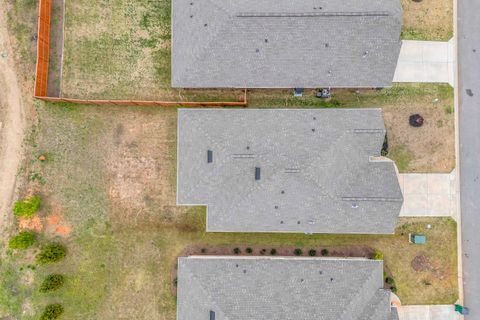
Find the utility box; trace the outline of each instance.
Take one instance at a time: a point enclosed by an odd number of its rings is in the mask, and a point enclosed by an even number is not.
[[[426,242],[426,236],[421,234],[409,234],[409,242],[415,244],[425,244]]]

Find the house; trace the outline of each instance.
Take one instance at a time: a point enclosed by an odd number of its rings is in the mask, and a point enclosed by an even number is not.
[[[220,232],[276,232],[393,234],[403,201],[394,162],[380,156],[386,132],[380,109],[179,109],[178,115],[177,178],[177,205],[207,205],[207,231]]]
[[[177,320],[210,320],[293,319],[312,320],[316,319],[329,320],[347,319],[352,320],[398,320],[396,308],[391,306],[389,290],[383,290],[383,261],[360,259],[264,257],[196,256],[178,258],[177,303]]]
[[[319,88],[342,87],[387,87],[391,86],[401,46],[402,9],[400,0],[314,0],[302,1],[280,0],[172,0],[172,87],[197,88]]]

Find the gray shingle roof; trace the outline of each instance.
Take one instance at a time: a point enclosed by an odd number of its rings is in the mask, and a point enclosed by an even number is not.
[[[363,259],[286,258],[276,257],[194,257],[178,258],[177,309],[177,320],[210,320],[210,311],[215,312],[215,320],[289,319],[358,320],[394,320],[394,311],[390,305],[390,292],[383,289],[383,262]]]
[[[172,0],[172,87],[292,88],[297,87],[313,88],[322,87],[383,87],[391,85],[401,46],[400,36],[402,21],[402,8],[399,0],[309,0],[305,1],[275,0],[262,1],[252,0]]]
[[[372,160],[371,156],[379,156],[386,132],[380,109],[272,109],[179,109],[178,120],[178,131],[177,203],[188,205],[208,205],[207,231],[333,233],[393,233],[403,199],[393,162],[388,160]],[[260,168],[260,180],[255,180],[255,168]],[[208,149],[212,152],[212,163],[207,162]]]

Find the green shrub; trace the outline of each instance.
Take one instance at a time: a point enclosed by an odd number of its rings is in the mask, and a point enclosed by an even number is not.
[[[240,254],[241,252],[242,251],[238,248],[234,248],[233,251],[234,254]]]
[[[328,256],[329,254],[329,253],[328,249],[322,249],[321,251],[321,255],[324,256]]]
[[[386,283],[390,285],[393,285],[395,282],[393,278],[391,277],[386,277],[385,280]]]
[[[40,318],[40,320],[51,320],[58,319],[64,311],[64,309],[62,305],[58,304],[51,304],[46,306]]]
[[[294,255],[299,256],[303,254],[303,251],[301,249],[297,248],[293,251]]]
[[[63,275],[57,274],[50,274],[45,278],[40,287],[39,291],[44,293],[47,292],[54,291],[58,289],[63,286],[64,282],[64,278]]]
[[[253,249],[249,247],[246,248],[246,253],[251,254],[253,251]]]
[[[14,249],[26,249],[33,245],[35,241],[35,234],[32,232],[26,231],[22,231],[24,232],[21,232],[17,235],[13,236],[9,241],[9,248]]]
[[[51,244],[44,248],[43,248],[36,258],[38,263],[42,264],[49,263],[57,262],[61,260],[65,257],[66,253],[66,248],[60,244]]]
[[[373,257],[374,260],[383,260],[384,258],[383,253],[379,252],[381,251],[376,250]]]
[[[270,251],[270,255],[276,255],[277,254],[277,250],[274,248],[273,247]]]
[[[391,292],[396,293],[397,292],[397,288],[396,287],[392,287],[390,288]]]
[[[309,256],[316,256],[317,253],[315,249],[310,249],[309,252]]]
[[[41,199],[39,196],[35,195],[16,202],[13,209],[13,212],[15,216],[20,217],[29,218],[33,216],[37,211],[41,204]]]

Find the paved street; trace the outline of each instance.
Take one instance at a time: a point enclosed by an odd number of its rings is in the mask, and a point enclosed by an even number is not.
[[[463,254],[463,269],[465,305],[470,308],[470,315],[465,317],[468,320],[480,320],[480,195],[480,31],[480,21],[479,17],[480,9],[480,0],[460,0],[458,4],[458,51],[459,73],[459,119],[460,165],[460,197],[462,220]]]

